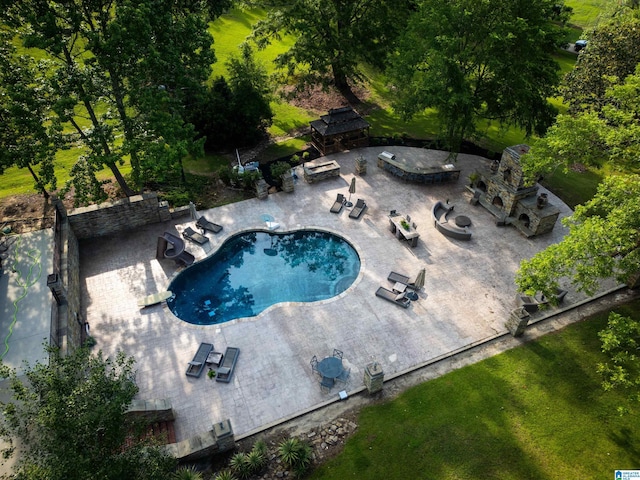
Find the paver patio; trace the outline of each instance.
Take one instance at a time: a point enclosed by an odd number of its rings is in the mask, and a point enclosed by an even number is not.
[[[271,215],[283,230],[315,226],[341,235],[352,243],[361,257],[361,271],[355,283],[340,296],[322,302],[279,304],[254,317],[208,326],[194,326],[177,319],[163,304],[140,310],[137,299],[166,288],[180,269],[168,260],[155,260],[157,235],[195,224],[189,217],[165,224],[155,224],[124,234],[81,242],[81,271],[85,316],[100,349],[110,356],[120,350],[136,358],[139,399],[168,398],[176,414],[176,436],[179,441],[211,428],[212,423],[230,418],[235,435],[243,435],[337,397],[339,388],[324,395],[308,364],[313,355],[323,358],[337,348],[344,352],[344,364],[352,369],[347,391],[362,387],[364,366],[375,360],[382,365],[387,376],[410,370],[420,364],[506,330],[504,323],[513,307],[516,289],[513,280],[520,261],[559,241],[566,233],[559,220],[552,234],[526,239],[513,228],[495,227],[495,219],[486,210],[469,204],[470,194],[465,187],[468,176],[482,157],[460,155],[456,163],[463,169],[458,183],[425,186],[405,183],[376,167],[376,157],[384,148],[373,147],[327,156],[341,165],[341,176],[311,185],[304,183],[300,166],[294,194],[276,193],[264,200],[252,199],[202,212],[208,219],[225,227],[204,246],[187,245],[198,260],[215,251],[228,236],[248,228],[264,228],[263,214]],[[231,345],[242,350],[231,384],[185,376],[185,369],[201,342],[213,343],[218,352]],[[427,273],[425,288],[407,310],[374,296],[378,286],[392,287],[386,276],[392,270],[412,275],[424,267]],[[469,242],[451,240],[434,229],[430,208],[438,199],[455,204],[455,212],[471,218],[473,237]],[[363,198],[369,207],[358,220],[350,219],[346,208],[338,215],[328,212],[338,193],[347,194],[358,154],[368,159],[368,173],[357,177],[357,188],[352,200]],[[413,249],[389,232],[387,215],[393,210],[410,215],[417,224],[421,239]],[[446,152],[400,147],[384,147],[398,156],[424,155],[444,163]],[[549,200],[561,209],[561,218],[572,212],[549,191]],[[575,302],[584,298],[571,289],[566,302]],[[268,271],[267,280],[277,289],[277,276]]]

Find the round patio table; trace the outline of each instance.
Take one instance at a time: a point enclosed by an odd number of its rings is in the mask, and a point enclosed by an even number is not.
[[[318,370],[323,377],[335,379],[339,376],[343,369],[342,365],[342,361],[340,358],[331,356],[325,358],[318,363]]]
[[[466,227],[471,225],[471,219],[468,217],[464,215],[459,215],[455,217],[455,224],[459,227]]]

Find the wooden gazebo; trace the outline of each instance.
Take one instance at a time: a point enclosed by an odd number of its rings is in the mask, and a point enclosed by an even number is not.
[[[369,146],[369,123],[362,118],[353,108],[347,106],[341,108],[329,110],[328,114],[324,115],[318,120],[310,122],[312,143],[319,152],[324,155],[347,149]]]

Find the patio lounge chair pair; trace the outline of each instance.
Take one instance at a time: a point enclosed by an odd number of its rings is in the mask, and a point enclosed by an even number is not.
[[[387,289],[381,286],[376,292],[375,295],[386,300],[394,303],[404,308],[408,308],[411,302],[409,298],[407,297],[405,292],[399,293]]]
[[[343,194],[339,193],[338,192],[336,199],[336,200],[330,209],[331,214],[332,213],[340,213],[345,203],[345,198]]]
[[[358,199],[355,205],[349,214],[349,217],[355,219],[359,218],[367,207],[366,203],[363,199]]]
[[[201,375],[208,357],[211,351],[213,351],[213,345],[209,343],[201,343],[196,353],[193,358],[189,363],[186,372],[186,376],[199,377]]]

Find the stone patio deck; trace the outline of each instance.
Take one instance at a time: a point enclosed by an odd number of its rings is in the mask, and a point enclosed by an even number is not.
[[[321,358],[337,348],[344,352],[345,364],[352,369],[347,391],[362,388],[364,366],[375,360],[381,364],[387,376],[396,375],[436,358],[505,331],[504,323],[513,307],[516,289],[513,280],[520,261],[559,241],[567,232],[559,221],[552,234],[526,239],[513,228],[496,228],[494,217],[484,209],[470,205],[465,181],[481,157],[460,154],[456,163],[462,170],[458,183],[425,186],[406,183],[376,167],[376,157],[384,148],[372,147],[327,156],[341,165],[341,176],[311,185],[304,183],[301,166],[294,193],[271,194],[266,200],[253,199],[201,212],[225,229],[218,235],[209,234],[210,242],[203,248],[189,243],[188,248],[199,260],[212,253],[230,235],[248,228],[264,228],[263,214],[272,215],[282,230],[315,227],[338,233],[353,243],[361,258],[361,271],[355,283],[342,295],[323,302],[278,304],[257,316],[210,326],[194,326],[177,319],[164,305],[138,309],[137,298],[166,289],[179,270],[171,261],[155,259],[157,237],[166,230],[175,232],[195,223],[187,217],[182,221],[152,225],[126,234],[81,242],[81,270],[85,316],[100,349],[110,356],[120,350],[136,358],[140,399],[169,398],[176,414],[176,436],[179,441],[211,428],[213,423],[229,418],[236,436],[245,434],[338,397],[338,389],[324,395],[308,364],[313,354]],[[206,377],[186,377],[185,369],[201,342],[212,342],[218,352],[231,345],[242,350],[231,384],[221,384]],[[391,287],[386,277],[391,270],[413,276],[423,267],[427,270],[426,286],[409,309],[400,308],[373,295],[380,285]],[[449,199],[457,213],[471,218],[472,241],[458,241],[445,237],[434,228],[430,210],[435,201]],[[338,193],[348,194],[349,183],[355,174],[355,158],[363,154],[369,161],[366,175],[358,176],[352,201],[362,197],[369,207],[358,220],[350,219],[347,207],[338,215],[328,212]],[[421,238],[414,249],[389,232],[387,214],[394,209],[416,221]],[[400,147],[384,147],[398,156],[430,156],[432,160],[445,162],[446,152]],[[549,191],[549,200],[561,209],[561,218],[572,212]],[[571,290],[566,302],[576,302],[585,298]],[[272,276],[273,288],[277,288],[277,275]]]

